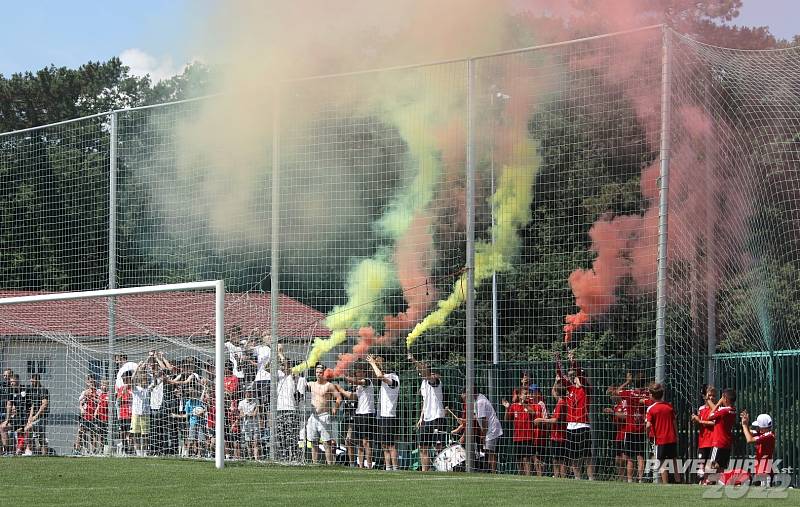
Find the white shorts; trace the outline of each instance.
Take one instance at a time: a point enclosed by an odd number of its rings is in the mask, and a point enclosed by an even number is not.
[[[244,417],[241,424],[240,429],[241,435],[245,442],[259,441],[260,437],[260,431],[259,422],[257,417]]]
[[[331,417],[329,413],[325,413],[321,414],[312,414],[307,421],[306,430],[306,438],[312,442],[319,441],[327,442],[332,440],[332,430]]]
[[[486,439],[484,442],[483,448],[485,451],[494,452],[496,449],[499,439],[499,437],[491,439]]]

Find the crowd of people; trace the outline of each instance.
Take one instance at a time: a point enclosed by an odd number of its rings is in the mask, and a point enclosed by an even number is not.
[[[398,444],[414,433],[420,470],[456,470],[464,464],[465,452],[445,452],[466,445],[466,390],[461,390],[461,413],[455,414],[447,404],[443,379],[425,362],[408,353],[407,360],[419,375],[418,408],[413,429],[400,416],[400,378],[380,356],[370,354],[340,375],[317,363],[312,381],[291,372],[294,363],[286,357],[281,344],[276,350],[280,367],[276,379],[270,377],[271,337],[267,334],[226,343],[228,357],[224,368],[225,452],[228,458],[262,459],[267,455],[273,416],[276,430],[275,441],[278,460],[299,462],[307,457],[314,463],[343,463],[370,469],[380,462],[387,471],[401,468]],[[86,376],[85,387],[78,397],[79,422],[72,451],[76,454],[106,453],[109,435],[117,444],[116,453],[134,455],[212,456],[215,446],[214,370],[210,362],[190,357],[172,363],[163,352],[152,351],[140,362],[129,362],[125,354],[116,357],[114,389],[107,380]],[[591,398],[596,396],[587,375],[570,356],[570,369],[563,373],[559,364],[550,390],[552,411],[542,390],[523,371],[518,386],[496,408],[484,394],[473,393],[473,428],[477,469],[496,472],[501,442],[511,442],[512,449],[503,449],[521,474],[594,479],[597,441],[592,438]],[[730,462],[737,416],[735,390],[725,389],[718,398],[715,387],[705,387],[703,405],[690,417],[698,432],[698,457],[707,463],[694,477],[683,477],[678,466],[678,437],[673,406],[665,400],[665,386],[655,383],[645,386],[644,376],[628,372],[624,380],[606,391],[612,406],[603,410],[616,428],[611,443],[616,477],[629,482],[645,482],[646,459],[658,459],[661,482],[688,480],[707,482],[712,473],[724,472]],[[48,454],[46,428],[50,394],[37,374],[31,375],[29,385],[23,387],[17,374],[6,368],[0,388],[0,433],[4,454]],[[775,444],[770,415],[760,414],[752,423],[746,410],[739,419],[746,442],[755,444],[755,474],[769,473]],[[271,400],[271,381],[276,381],[277,400]],[[504,419],[511,434],[504,437]],[[110,419],[117,421],[110,432]]]
[[[2,454],[17,454],[30,456],[36,453],[44,455],[48,454],[46,431],[47,416],[49,412],[49,391],[42,384],[40,375],[35,373],[31,375],[29,385],[25,386],[21,382],[18,374],[11,369],[5,368],[0,383],[0,442],[2,446]]]

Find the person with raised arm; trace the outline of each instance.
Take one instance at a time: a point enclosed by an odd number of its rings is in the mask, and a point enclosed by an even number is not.
[[[151,395],[156,383],[154,378],[149,371],[155,362],[154,356],[155,352],[151,351],[147,359],[138,364],[132,376],[133,380],[131,404],[131,433],[134,437],[134,446],[137,456],[146,456],[149,450],[149,436],[151,432]]]
[[[580,479],[582,475],[582,468],[585,466],[587,476],[589,480],[594,480],[594,469],[592,459],[592,449],[591,428],[589,418],[589,383],[584,371],[580,367],[574,357],[574,351],[569,351],[570,369],[565,377],[560,371],[560,367],[558,373],[567,391],[567,457],[571,468],[576,479]]]
[[[624,382],[616,389],[614,394],[620,398],[624,405],[625,415],[625,421],[622,429],[623,437],[623,459],[625,464],[627,482],[642,482],[647,441],[645,418],[646,407],[650,404],[649,392],[642,385],[644,377],[640,371],[635,374],[631,371],[628,371]],[[634,479],[634,458],[636,462],[636,479]]]
[[[736,400],[736,392],[733,388],[723,389],[722,395],[708,414],[707,419],[714,422],[714,426],[712,432],[712,442],[713,448],[711,452],[709,468],[719,473],[725,470],[729,465],[733,444],[733,428],[735,424],[737,415],[734,404]]]
[[[421,466],[422,472],[430,470],[431,462],[429,451],[432,445],[436,450],[437,454],[442,450],[446,433],[446,422],[444,406],[443,383],[439,375],[433,372],[427,363],[416,360],[412,353],[408,353],[408,359],[416,368],[421,380],[420,392],[422,399],[420,415],[416,425],[419,432],[419,445]]]
[[[710,462],[711,455],[713,448],[713,433],[715,422],[708,420],[708,416],[715,407],[717,396],[717,392],[715,387],[710,385],[704,385],[703,392],[704,402],[691,417],[691,421],[698,426],[698,436],[697,443],[698,451],[697,458],[704,463],[703,469],[698,470],[697,479],[702,484],[705,479],[705,469]]]
[[[773,456],[776,440],[775,434],[773,432],[773,421],[771,415],[764,413],[759,415],[753,423],[754,433],[750,427],[750,415],[745,409],[740,415],[741,419],[742,431],[748,444],[755,444],[755,456],[754,479],[760,481],[765,480],[768,486],[772,483],[773,473]]]
[[[354,365],[353,376],[344,375],[343,378],[351,385],[355,386],[355,391],[351,393],[341,388],[340,393],[347,398],[357,402],[354,418],[354,439],[359,445],[356,464],[362,468],[372,468],[372,454],[371,443],[376,427],[374,385],[368,374],[367,364],[358,360]]]
[[[385,371],[383,367],[384,363],[383,358],[379,356],[368,355],[366,359],[371,367],[376,378],[380,383],[379,407],[377,421],[383,447],[385,470],[398,470],[398,452],[396,444],[399,431],[399,420],[397,416],[397,408],[399,396],[400,379],[398,375],[390,371]]]
[[[332,421],[342,401],[342,397],[335,384],[331,383],[323,364],[319,363],[315,367],[316,381],[306,383],[306,389],[312,393],[311,403],[313,408],[306,425],[306,437],[312,444],[312,463],[318,463],[319,443],[322,439],[327,465],[334,465],[334,450],[335,442],[333,438]]]
[[[277,354],[280,364],[280,368],[277,373],[276,427],[277,435],[277,450],[281,459],[291,461],[299,461],[297,440],[300,426],[300,421],[298,412],[297,377],[292,371],[292,365],[284,354],[283,343],[278,343],[277,348]]]
[[[563,384],[558,371],[551,392],[557,402],[552,414],[548,417],[540,417],[533,420],[534,425],[547,424],[551,426],[550,437],[550,445],[549,452],[553,465],[553,477],[566,478],[566,472],[567,440],[566,432],[568,404],[566,389]]]

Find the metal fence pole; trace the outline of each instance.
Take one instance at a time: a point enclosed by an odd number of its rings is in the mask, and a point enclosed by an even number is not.
[[[716,352],[717,341],[716,337],[717,291],[716,287],[717,281],[716,254],[715,256],[716,242],[715,231],[717,219],[717,190],[715,168],[709,157],[706,157],[706,190],[708,197],[708,209],[706,219],[706,270],[705,274],[706,286],[706,323],[707,361],[706,382],[710,385],[715,385],[716,372],[713,357]],[[706,96],[710,96],[710,91],[707,85],[706,90]]]
[[[466,370],[465,386],[466,398],[466,422],[465,433],[466,455],[466,472],[474,471],[473,421],[474,387],[474,291],[475,217],[474,202],[475,140],[474,123],[475,117],[474,110],[475,60],[469,59],[467,70],[467,136],[466,159],[466,264],[467,281],[466,294],[466,350],[465,354]]]
[[[116,209],[117,193],[117,155],[118,133],[118,113],[112,112],[110,118],[109,174],[109,225],[108,248],[108,289],[115,289],[117,285],[116,260],[116,247],[117,217]],[[107,376],[109,385],[108,402],[108,428],[107,432],[108,448],[107,454],[112,454],[114,450],[115,400],[115,331],[116,297],[108,297],[108,359]]]
[[[225,423],[224,380],[224,353],[225,331],[224,313],[225,291],[225,285],[223,280],[217,280],[215,285],[215,397],[214,402],[216,407],[215,416],[215,465],[218,470],[224,468],[225,454]]]
[[[655,381],[664,382],[665,378],[666,349],[665,342],[667,254],[668,246],[667,238],[668,218],[668,188],[669,165],[671,142],[670,122],[671,110],[670,102],[671,98],[671,44],[669,28],[663,27],[661,110],[660,171],[659,191],[660,195],[658,241],[657,280],[656,348]]]
[[[280,151],[280,138],[279,134],[280,120],[280,88],[276,88],[274,93],[273,106],[273,120],[272,127],[273,131],[272,146],[271,209],[271,232],[270,269],[271,289],[270,287],[271,355],[270,367],[271,375],[270,389],[271,403],[269,418],[270,438],[270,455],[273,460],[277,460],[277,423],[276,419],[277,398],[278,364],[277,349],[279,341],[279,296],[280,292],[279,277],[280,271],[279,258],[280,196],[279,187]]]

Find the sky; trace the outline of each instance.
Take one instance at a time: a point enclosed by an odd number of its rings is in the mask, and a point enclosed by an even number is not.
[[[34,71],[49,65],[77,67],[88,61],[105,61],[114,56],[119,56],[135,75],[149,74],[156,81],[181,72],[186,64],[195,60],[203,60],[203,55],[197,53],[197,36],[202,33],[203,21],[212,11],[215,4],[225,0],[140,0],[126,2],[109,0],[40,0],[25,2],[17,0],[0,0],[0,74],[7,76],[17,72]],[[800,17],[800,0],[745,0],[740,14],[733,24],[748,26],[768,26],[776,37],[790,39],[800,31],[796,20]]]

